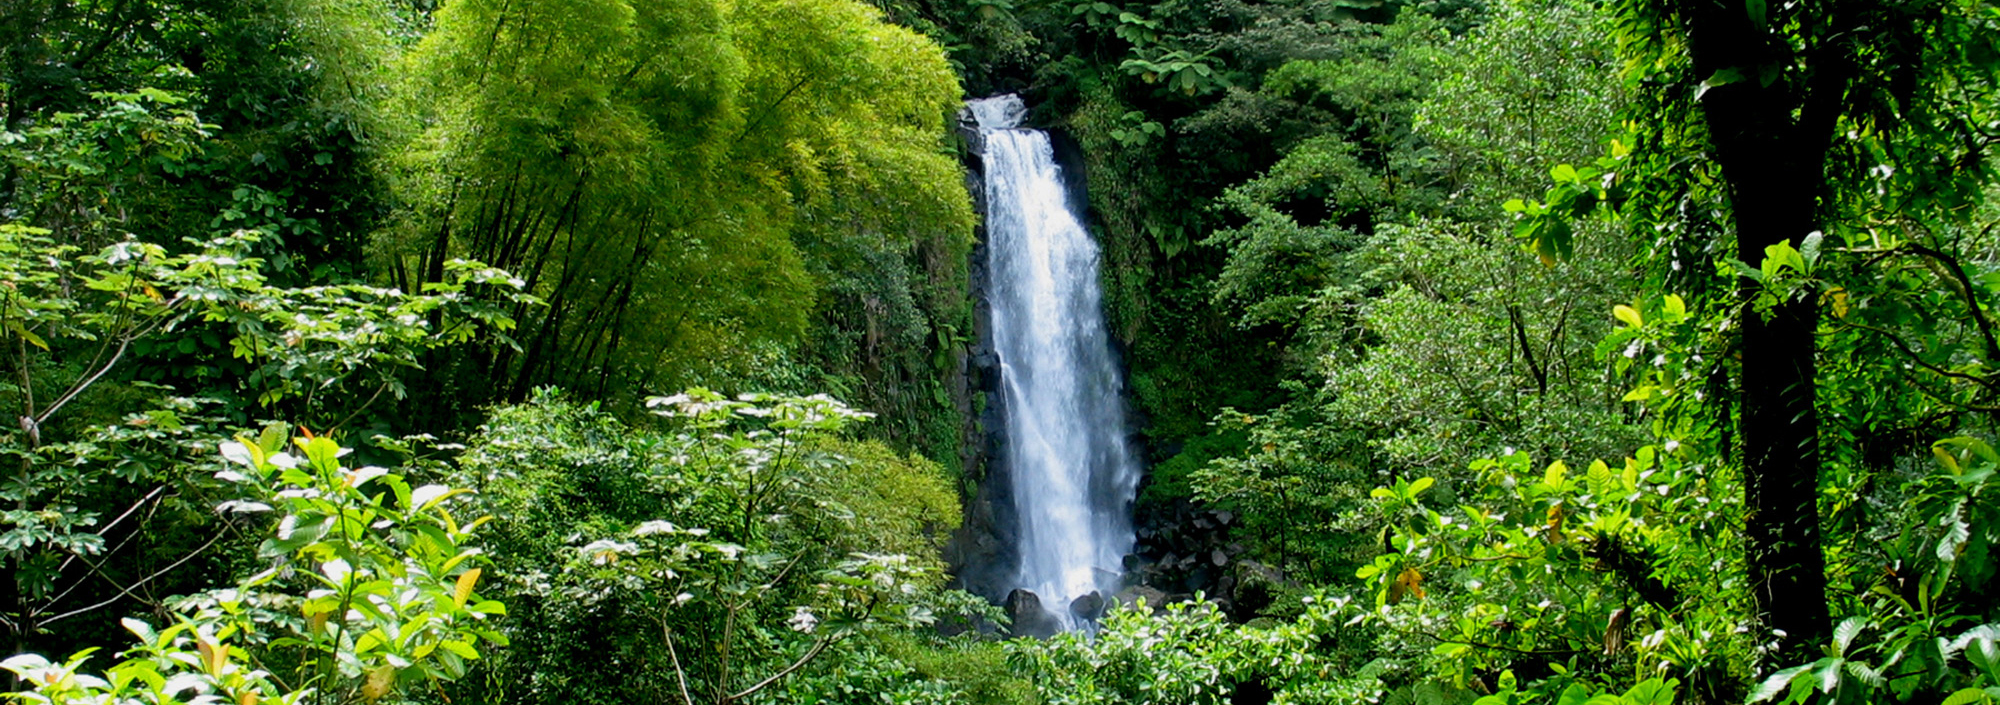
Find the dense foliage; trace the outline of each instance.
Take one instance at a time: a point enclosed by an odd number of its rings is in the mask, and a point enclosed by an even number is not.
[[[1999,219],[1991,151],[2000,140],[2000,10],[1987,0],[1126,0],[184,0],[20,0],[0,4],[0,289],[1,606],[17,700],[39,702],[1306,703],[2000,702]],[[951,542],[990,528],[978,355],[976,220],[954,114],[963,97],[1022,91],[1067,163],[1084,171],[1108,308],[1149,462],[1128,599],[1085,632],[1007,641],[1004,612],[950,586]]]

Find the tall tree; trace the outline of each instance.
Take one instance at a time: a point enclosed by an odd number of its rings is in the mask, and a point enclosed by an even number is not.
[[[1641,90],[1639,112],[1646,117],[1636,175],[1648,205],[1642,220],[1673,220],[1671,204],[1710,196],[1728,213],[1715,224],[1730,238],[1708,244],[1709,252],[1759,269],[1773,247],[1813,248],[1823,233],[1852,232],[1860,221],[1858,204],[1888,190],[1904,195],[1897,208],[1933,208],[1965,197],[1985,175],[1984,152],[1995,139],[1980,124],[1981,105],[1989,105],[1995,68],[1995,15],[1985,2],[1952,0],[1884,3],[1850,0],[1768,3],[1763,0],[1623,0],[1614,7],[1630,78]],[[1768,307],[1754,306],[1761,285],[1747,277],[1737,281],[1736,350],[1741,359],[1738,432],[1745,489],[1749,582],[1759,614],[1777,635],[1781,653],[1798,657],[1830,635],[1818,507],[1821,421],[1816,409],[1816,340],[1823,297],[1793,296]],[[1704,175],[1717,180],[1712,192],[1700,184]]]

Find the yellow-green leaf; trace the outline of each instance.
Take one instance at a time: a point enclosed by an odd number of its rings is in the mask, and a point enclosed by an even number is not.
[[[444,640],[438,643],[439,648],[457,655],[463,658],[470,660],[478,659],[479,655],[476,649],[470,645],[464,642],[455,640]]]
[[[9,320],[7,323],[7,328],[19,336],[28,343],[34,345],[46,352],[51,349],[45,340],[39,336],[25,328],[19,321]]]
[[[1932,450],[1934,457],[1949,471],[1955,475],[1962,474],[1962,472],[1956,458],[1940,444],[1938,445],[1933,445]]]
[[[1684,300],[1677,295],[1671,294],[1666,294],[1663,299],[1663,309],[1668,313],[1675,316],[1680,316],[1686,314],[1686,308]]]
[[[456,582],[453,597],[455,606],[462,608],[472,594],[474,587],[483,569],[474,568],[460,575]]]
[[[1942,705],[1967,705],[1972,703],[1988,701],[1985,692],[1979,688],[1968,687],[1954,692],[1942,701]]]
[[[1614,306],[1613,313],[1615,318],[1633,328],[1639,328],[1643,326],[1643,320],[1641,314],[1635,309],[1629,306],[1620,304]]]
[[[393,687],[396,673],[394,667],[388,664],[383,664],[368,673],[366,680],[361,690],[363,697],[370,702],[376,701],[387,695]]]

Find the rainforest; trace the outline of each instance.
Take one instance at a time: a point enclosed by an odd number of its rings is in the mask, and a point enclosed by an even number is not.
[[[518,705],[1563,705],[2000,703],[2000,160],[2000,3],[1968,0],[0,0],[0,681],[0,699],[39,705]]]

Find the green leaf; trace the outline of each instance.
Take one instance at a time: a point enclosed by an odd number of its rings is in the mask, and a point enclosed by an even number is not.
[[[1597,489],[1609,485],[1612,478],[1608,465],[1601,460],[1593,460],[1586,472],[1594,491],[1601,491]]]
[[[1842,620],[1836,627],[1834,637],[1836,652],[1845,656],[1853,640],[1866,626],[1866,620],[1863,616],[1855,615]]]
[[[1810,270],[1805,259],[1798,250],[1794,248],[1788,240],[1767,247],[1765,251],[1766,255],[1766,260],[1764,268],[1768,273],[1775,273],[1777,267],[1790,267],[1796,272],[1802,274],[1809,274]],[[1771,264],[1775,261],[1776,267]]]
[[[1824,238],[1823,232],[1815,231],[1806,236],[1801,242],[1799,249],[1800,255],[1808,266],[1816,264],[1822,249]]]
[[[157,641],[157,635],[151,627],[142,621],[131,618],[121,618],[120,623],[125,629],[133,634],[144,644],[151,645]]]
[[[428,484],[414,489],[408,499],[407,510],[414,512],[419,512],[427,510],[444,500],[457,495],[469,493],[465,488],[455,489],[437,484]]]
[[[1567,471],[1567,466],[1563,461],[1557,460],[1550,464],[1545,471],[1544,483],[1552,487],[1560,487],[1565,479]]]
[[[387,638],[383,631],[378,628],[366,632],[356,640],[354,650],[356,654],[365,654],[387,643]]]
[[[26,342],[39,348],[45,352],[50,351],[50,346],[44,339],[26,328],[18,320],[8,319],[7,324],[7,329],[15,333]]]
[[[1590,699],[1590,691],[1581,684],[1573,683],[1563,691],[1557,705],[1582,705]]]
[[[439,648],[443,649],[468,660],[475,660],[479,658],[479,654],[475,648],[464,642],[456,640],[444,640],[438,643]]]
[[[1766,23],[1767,11],[1767,5],[1765,0],[1745,0],[1745,7],[1747,15],[1754,25],[1760,28],[1764,27]]]
[[[1936,551],[1939,560],[1949,563],[1957,561],[1963,548],[1971,537],[1969,523],[1963,519],[1964,501],[1955,504],[1949,513],[1939,519],[1939,525],[1945,529],[1944,535],[1939,542]]]
[[[1623,694],[1622,702],[1628,705],[1672,705],[1675,695],[1674,687],[1679,684],[1677,680],[1662,681],[1656,677],[1637,684]]]
[[[1820,691],[1829,695],[1839,688],[1842,681],[1844,659],[1830,657],[1821,659],[1815,664],[1814,674],[1817,678]]]
[[[1978,688],[1969,687],[1953,692],[1942,701],[1941,705],[1966,705],[1970,703],[1981,702],[1986,699],[1986,693]]]
[[[1776,672],[1762,682],[1752,694],[1747,702],[1752,704],[1768,700],[1785,691],[1793,678],[1809,669],[1811,665],[1801,665]]]
[[[1745,77],[1740,70],[1734,67],[1720,69],[1703,82],[1694,97],[1697,102],[1712,88],[1742,81]]]
[[[1865,663],[1854,661],[1848,661],[1845,666],[1848,674],[1870,687],[1879,688],[1886,685],[1886,680],[1879,671]]]
[[[1532,247],[1545,266],[1553,266],[1559,260],[1568,258],[1573,254],[1572,227],[1568,221],[1555,217],[1532,217],[1522,221],[1515,229],[1516,236],[1524,236],[1530,239]]]

